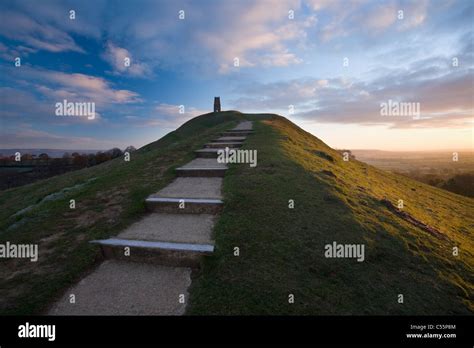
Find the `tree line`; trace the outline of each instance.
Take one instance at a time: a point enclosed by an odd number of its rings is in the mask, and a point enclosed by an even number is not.
[[[133,146],[129,146],[123,151],[117,147],[106,151],[100,151],[88,154],[76,152],[65,152],[61,158],[51,157],[46,153],[42,153],[36,156],[28,153],[5,156],[0,156],[0,190],[27,184],[46,178],[72,171],[94,166],[122,156],[127,152],[130,153],[136,150]]]

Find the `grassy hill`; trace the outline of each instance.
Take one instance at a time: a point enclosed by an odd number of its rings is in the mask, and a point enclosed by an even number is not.
[[[245,165],[235,165],[226,175],[224,182],[225,205],[223,213],[215,229],[217,250],[216,256],[207,260],[201,272],[192,283],[189,314],[472,314],[474,255],[473,241],[474,221],[474,200],[438,189],[398,175],[388,173],[355,160],[343,161],[341,154],[281,116],[249,117],[262,122],[255,122],[256,134],[248,139],[245,148],[258,149],[258,164],[255,169]],[[328,259],[324,257],[324,245],[335,241],[342,243],[366,243],[366,261],[358,263],[353,259]],[[384,205],[383,198],[396,204],[400,198],[404,200],[404,210],[411,216],[441,231],[443,235],[433,235],[398,216]],[[459,257],[453,257],[453,246],[460,247]],[[288,294],[294,294],[295,304],[288,304]],[[398,294],[404,294],[404,304],[397,303]],[[294,209],[287,208],[290,198],[296,203]],[[240,247],[240,256],[234,256],[234,247]]]
[[[194,276],[188,314],[464,314],[473,312],[473,258],[474,199],[460,196],[399,176],[385,172],[355,160],[343,161],[341,154],[280,116],[240,114],[236,111],[198,116],[161,139],[138,150],[129,163],[117,159],[98,166],[52,178],[0,193],[0,242],[40,243],[40,259],[36,264],[26,260],[0,260],[0,313],[39,313],[68,286],[74,283],[100,259],[97,248],[88,244],[88,240],[113,236],[145,214],[144,197],[168,184],[174,177],[173,169],[193,158],[192,151],[211,139],[217,132],[228,128],[244,118],[254,120],[255,134],[248,138],[245,148],[258,149],[258,165],[254,168],[242,164],[232,165],[224,180],[224,210],[215,229],[216,254],[204,261],[201,271]],[[366,258],[363,263],[350,259],[325,259],[323,246],[334,241],[341,243],[366,243]],[[403,198],[405,210],[412,218],[430,225],[442,234],[431,233],[389,209],[383,199],[394,203]],[[76,210],[69,209],[69,199],[76,199]],[[459,257],[451,255],[454,245],[460,248]],[[404,294],[404,304],[397,303],[397,294]],[[295,295],[295,304],[288,304],[289,293]],[[287,208],[290,198],[296,203],[294,209]],[[234,247],[240,247],[240,256],[234,256]],[[26,207],[32,208],[19,214]]]

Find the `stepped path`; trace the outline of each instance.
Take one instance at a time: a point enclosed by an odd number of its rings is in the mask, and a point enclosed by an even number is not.
[[[199,267],[201,257],[214,253],[214,242],[212,236],[212,230],[218,214],[223,204],[221,193],[222,180],[228,165],[217,162],[217,151],[226,147],[241,147],[247,136],[252,133],[252,122],[245,121],[220,136],[200,150],[195,151],[197,158],[176,169],[177,178],[166,187],[146,199],[146,205],[150,213],[144,218],[129,227],[114,238],[91,242],[100,246],[106,259],[100,266],[65,293],[50,309],[49,315],[179,315],[184,314],[188,296],[192,270]]]

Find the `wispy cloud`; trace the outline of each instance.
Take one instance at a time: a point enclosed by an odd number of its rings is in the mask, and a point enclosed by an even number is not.
[[[236,6],[224,7],[224,3],[219,7],[219,11],[226,19],[219,30],[210,30],[200,29],[197,33],[198,40],[205,46],[212,51],[217,58],[221,71],[226,72],[234,65],[234,58],[238,58],[240,67],[257,66],[286,66],[301,63],[301,59],[294,53],[290,51],[288,41],[299,41],[304,40],[306,36],[304,28],[315,23],[310,20],[303,21],[299,20],[295,21],[289,18],[289,10],[297,11],[301,6],[299,1],[291,0],[272,1],[264,0],[253,2],[243,2]]]
[[[137,93],[130,90],[114,88],[110,82],[104,78],[80,73],[67,73],[39,68],[34,68],[30,66],[26,66],[16,70],[19,72],[11,76],[21,79],[27,83],[34,83],[38,91],[51,98],[70,98],[79,101],[93,101],[101,105],[137,103],[142,101]],[[11,71],[16,68],[7,68],[6,71]]]
[[[382,78],[367,82],[351,79],[337,78],[328,80],[308,78],[265,84],[255,84],[243,87],[240,91],[244,96],[234,101],[237,108],[273,110],[288,113],[290,104],[296,108],[294,117],[318,122],[369,125],[388,125],[395,128],[416,128],[459,127],[468,128],[473,126],[474,109],[473,92],[474,68],[457,69],[453,67],[449,68],[449,61],[445,61],[445,68],[431,66],[415,72],[395,70]],[[380,112],[380,105],[389,100],[420,103],[421,118],[416,120],[409,117],[383,117]]]
[[[6,10],[4,13],[2,10],[2,19],[0,22],[0,35],[4,36],[10,39],[23,42],[26,45],[32,48],[54,52],[74,51],[76,52],[85,53],[84,49],[77,45],[73,38],[65,32],[60,30],[53,26],[48,24],[40,23],[28,16],[18,12]]]
[[[105,51],[101,56],[114,68],[113,73],[140,77],[151,77],[151,69],[147,64],[136,61],[132,55],[127,49],[117,46],[110,41],[106,43],[106,47]]]
[[[189,107],[182,105],[177,105],[161,103],[153,107],[148,113],[146,117],[142,117],[133,115],[124,116],[127,122],[137,127],[158,127],[170,129],[174,129],[189,120],[199,115],[209,112],[208,110],[199,109],[194,107]]]

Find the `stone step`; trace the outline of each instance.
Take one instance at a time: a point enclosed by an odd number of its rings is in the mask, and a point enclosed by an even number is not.
[[[232,148],[237,148],[242,146],[244,144],[241,142],[215,142],[213,143],[208,143],[203,146],[206,148],[223,148],[227,147]]]
[[[222,136],[243,136],[250,135],[254,133],[254,131],[226,131],[221,133]]]
[[[236,132],[253,132],[255,131],[251,128],[246,128],[238,129],[232,128],[234,129],[228,129],[225,131]]]
[[[182,177],[184,178],[177,178],[168,185],[155,194],[153,194],[149,197],[158,197],[179,198],[184,197],[191,198],[214,199],[222,199],[221,188],[223,178],[207,178],[203,177],[189,178]]]
[[[225,148],[226,147],[221,147],[219,148],[206,148],[194,151],[197,157],[200,158],[217,158],[218,154],[218,150],[221,150]]]
[[[92,243],[100,245],[104,256],[108,259],[116,259],[126,261],[150,263],[158,264],[166,266],[185,267],[198,268],[201,261],[201,256],[213,254],[214,248],[214,244],[208,244],[179,243],[169,242],[136,240],[113,238],[110,239],[90,241]]]
[[[99,267],[65,292],[63,296],[49,309],[49,315],[172,315],[183,315],[188,301],[188,289],[191,283],[191,277],[192,269],[187,267],[172,267],[142,263],[126,262],[115,260],[105,260]],[[70,303],[70,294],[75,294],[76,303]],[[185,303],[180,302],[180,297],[184,296]]]
[[[227,169],[227,165],[223,163],[219,163],[215,158],[196,158],[182,167],[176,168],[177,176],[188,177],[223,177]]]
[[[223,201],[219,199],[206,199],[184,198],[151,197],[146,199],[146,205],[148,210],[151,211],[165,213],[194,214],[218,214],[222,209],[223,205]]]
[[[251,128],[247,128],[249,129],[228,129],[224,131],[237,132],[253,132],[255,131]]]
[[[246,137],[244,136],[226,136],[224,137],[220,137],[216,139],[212,140],[212,142],[220,142],[224,143],[229,142],[241,142],[245,141]]]
[[[146,200],[146,204],[148,209],[155,212],[178,213],[194,213],[201,214],[206,213],[215,214],[222,209],[222,198],[221,194],[222,178],[218,177],[178,177],[170,184],[155,194],[150,195]]]
[[[126,239],[180,243],[209,244],[213,244],[212,230],[217,217],[211,214],[169,214],[151,213],[139,221],[131,225],[118,235],[117,238],[122,239]]]

